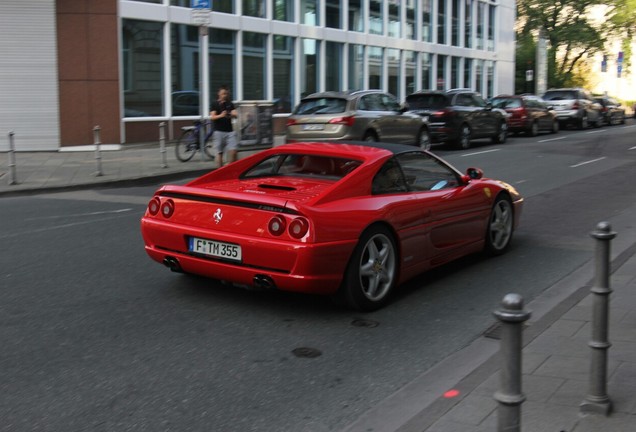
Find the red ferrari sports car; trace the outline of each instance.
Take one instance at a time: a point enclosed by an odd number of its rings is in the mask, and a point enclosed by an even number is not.
[[[246,286],[330,295],[356,309],[370,311],[384,305],[397,285],[429,269],[466,255],[484,250],[497,256],[508,248],[521,214],[523,199],[513,187],[500,181],[483,178],[481,170],[472,167],[463,175],[446,162],[429,152],[412,146],[380,143],[300,143],[283,145],[257,153],[209,173],[182,186],[168,185],[161,187],[150,201],[141,223],[145,249],[151,258],[176,272],[191,273]]]

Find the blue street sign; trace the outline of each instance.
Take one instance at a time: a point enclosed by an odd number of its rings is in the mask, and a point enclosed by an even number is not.
[[[191,0],[191,8],[198,9],[211,9],[211,0]]]

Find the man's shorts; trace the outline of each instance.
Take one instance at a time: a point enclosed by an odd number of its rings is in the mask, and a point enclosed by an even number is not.
[[[236,134],[234,131],[230,132],[226,132],[215,130],[213,133],[213,142],[214,150],[217,154],[222,153],[227,150],[237,150],[237,145]]]

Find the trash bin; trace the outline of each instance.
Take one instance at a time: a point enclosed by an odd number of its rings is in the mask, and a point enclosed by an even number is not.
[[[238,118],[235,125],[235,129],[238,137],[238,151],[268,148],[272,147],[274,142],[273,127],[273,121],[274,103],[269,101],[242,101],[237,103]]]

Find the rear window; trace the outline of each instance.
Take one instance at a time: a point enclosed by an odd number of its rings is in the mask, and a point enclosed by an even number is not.
[[[573,90],[561,90],[559,91],[547,91],[543,97],[544,100],[570,100],[577,99],[577,92]]]
[[[438,94],[416,94],[407,96],[406,101],[410,109],[440,109],[446,107],[448,103],[446,96]]]
[[[520,98],[493,98],[491,103],[494,108],[506,109],[509,108],[519,108],[522,106]]]
[[[243,179],[262,177],[281,176],[319,176],[334,179],[340,179],[354,170],[361,165],[361,161],[353,159],[335,157],[318,155],[298,154],[282,154],[270,157],[262,161],[245,172],[241,177]]]
[[[315,114],[333,114],[345,112],[347,103],[346,99],[338,98],[315,98],[311,99],[305,99],[301,101],[294,112],[294,114],[300,115]]]

